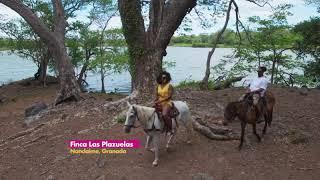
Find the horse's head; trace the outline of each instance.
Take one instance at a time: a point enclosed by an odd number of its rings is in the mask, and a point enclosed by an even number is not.
[[[137,112],[134,105],[131,105],[128,101],[127,104],[129,108],[126,114],[126,120],[124,125],[124,129],[125,133],[130,133],[131,129],[131,128],[135,126],[135,122],[137,118]]]
[[[232,102],[228,104],[225,109],[224,114],[224,118],[223,125],[228,125],[228,123],[234,120],[237,115],[237,108],[236,103],[239,103],[237,102]]]

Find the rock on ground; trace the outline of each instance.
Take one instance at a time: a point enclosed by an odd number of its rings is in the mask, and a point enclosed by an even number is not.
[[[38,102],[29,107],[25,110],[25,117],[28,117],[36,115],[42,111],[48,108],[48,106],[43,102]]]

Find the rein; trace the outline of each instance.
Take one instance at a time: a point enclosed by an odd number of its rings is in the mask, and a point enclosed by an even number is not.
[[[141,126],[141,121],[138,115],[138,113],[135,107],[133,106],[134,113],[136,117],[139,122],[140,125],[138,126],[134,126],[134,123],[132,126],[133,128],[137,128]]]

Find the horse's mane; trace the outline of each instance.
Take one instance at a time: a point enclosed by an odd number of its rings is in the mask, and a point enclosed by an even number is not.
[[[148,119],[149,118],[154,114],[155,110],[155,108],[148,107],[139,105],[134,105],[132,106],[136,109],[139,116],[140,117],[144,119]]]
[[[232,102],[228,103],[225,109],[225,113],[230,113],[235,114],[239,105],[241,102],[240,102],[234,101],[236,102]]]

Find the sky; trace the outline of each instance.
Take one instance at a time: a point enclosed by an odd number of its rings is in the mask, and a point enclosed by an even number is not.
[[[289,24],[292,25],[296,24],[302,21],[310,19],[310,17],[315,16],[319,16],[319,13],[317,13],[317,8],[313,6],[305,4],[304,0],[273,0],[272,4],[275,6],[279,4],[288,3],[293,4],[294,7],[290,10],[293,14],[293,16],[290,16],[288,19]],[[252,3],[248,2],[244,0],[237,0],[238,3],[241,21],[245,21],[249,16],[255,16],[266,17],[272,13],[271,8],[268,6],[260,7]],[[225,17],[220,17],[222,18],[217,19],[216,23],[210,28],[205,29],[201,27],[199,21],[193,19],[192,27],[192,31],[187,34],[192,34],[211,33],[221,29],[224,23]],[[2,21],[14,18],[19,18],[20,16],[16,13],[2,4],[0,2],[0,21]],[[108,28],[117,28],[121,27],[120,17],[114,17],[110,22]],[[235,17],[234,11],[231,14],[231,19],[228,28],[234,29]],[[79,14],[78,19],[85,19],[86,15],[85,11],[77,13]],[[174,35],[177,35],[183,31],[179,31]],[[0,36],[3,36],[4,34],[0,32]]]

